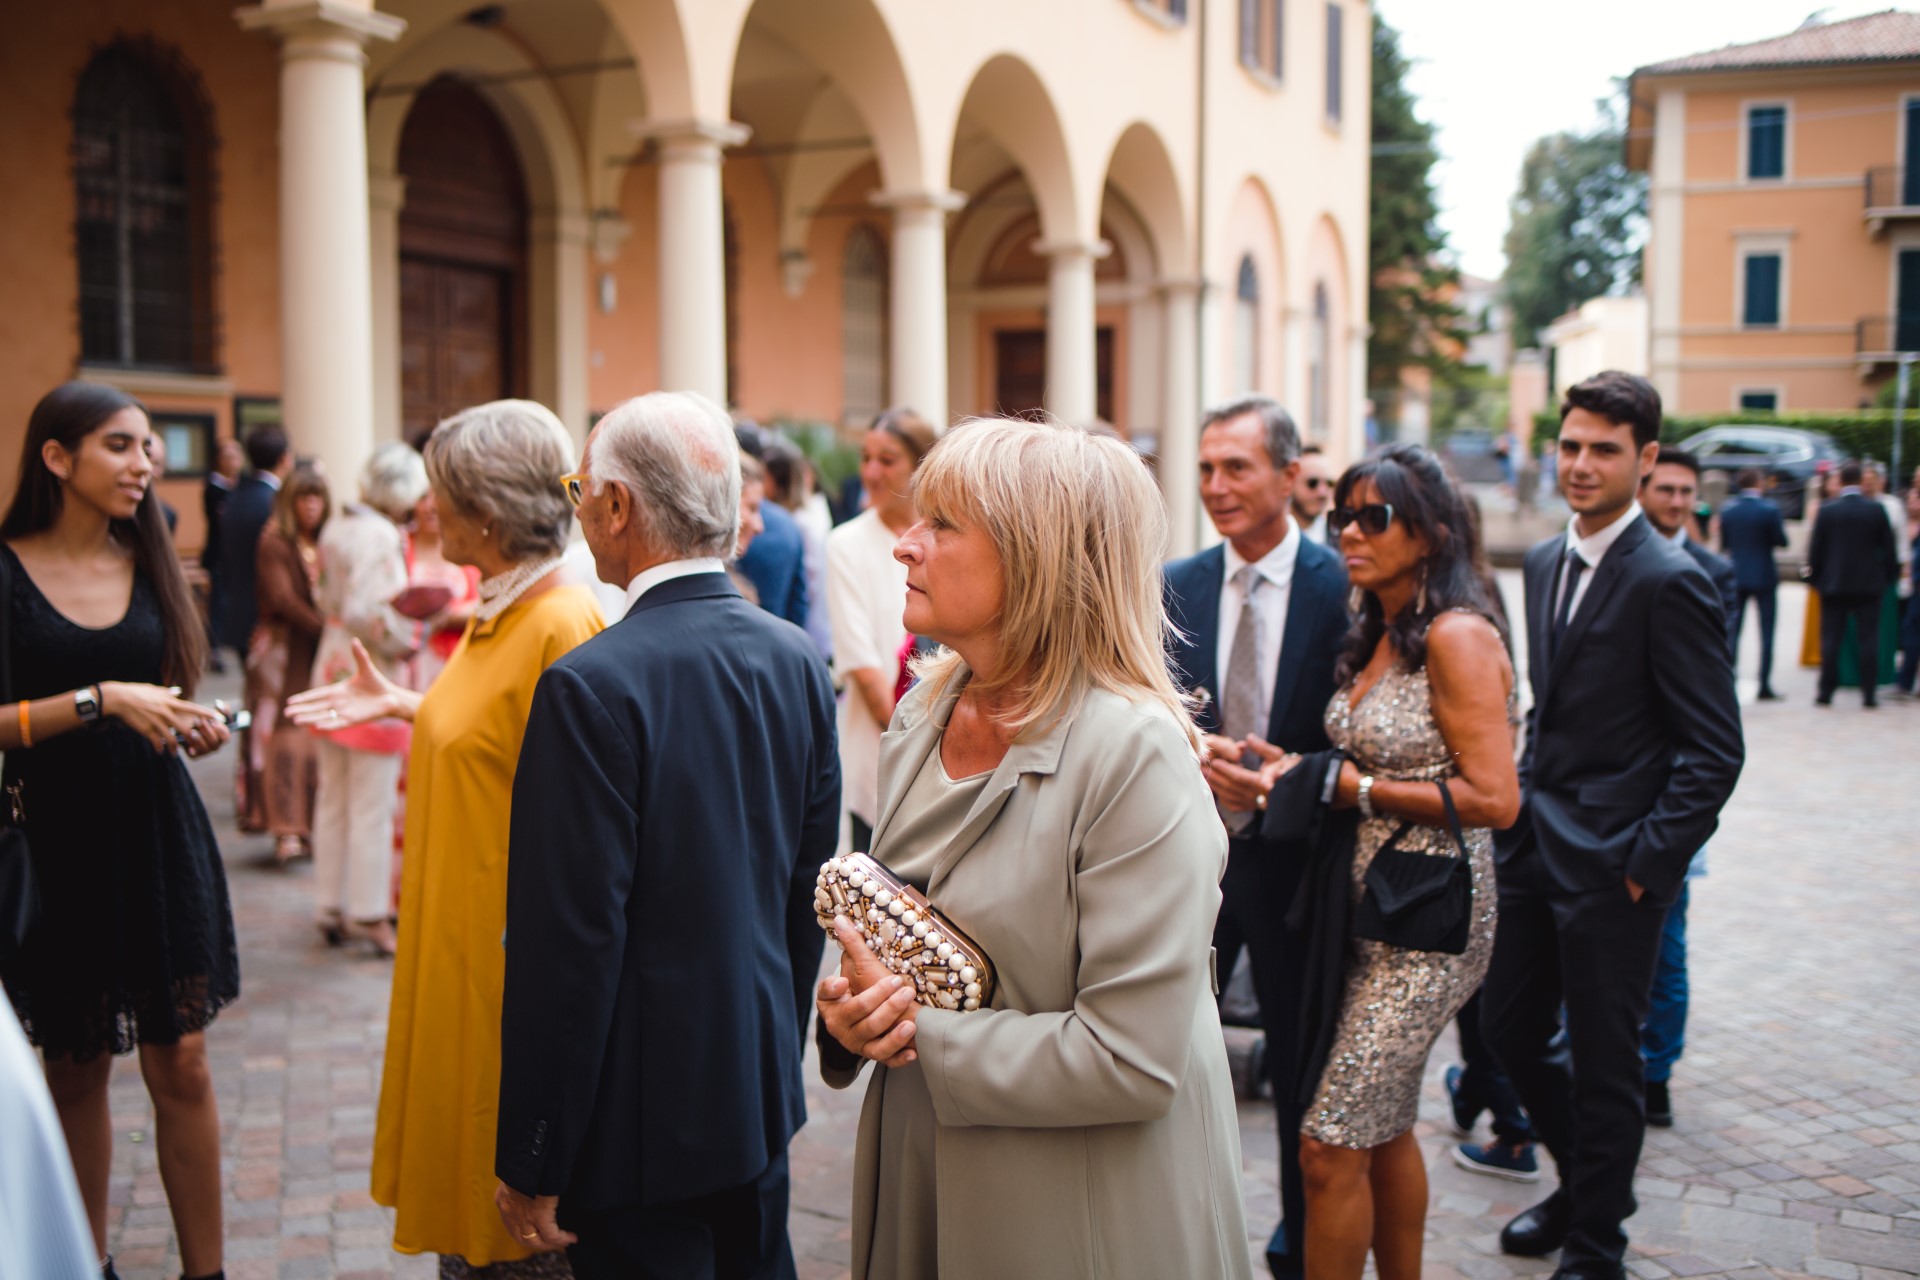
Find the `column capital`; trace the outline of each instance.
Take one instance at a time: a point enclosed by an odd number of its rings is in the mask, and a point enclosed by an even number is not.
[[[288,45],[297,40],[318,38],[347,39],[361,46],[372,40],[394,41],[398,39],[408,26],[404,19],[341,0],[293,0],[286,3],[267,3],[235,11],[235,17],[244,30],[267,32]]]
[[[870,194],[869,202],[878,207],[886,208],[897,213],[935,211],[943,214],[956,211],[964,207],[969,200],[965,192],[949,189],[941,190],[876,192]]]
[[[717,156],[721,150],[745,143],[751,135],[751,127],[737,122],[694,118],[662,119],[647,118],[630,122],[629,128],[633,136],[640,141],[653,141],[669,152],[693,153],[706,152]]]
[[[1052,241],[1036,241],[1033,246],[1033,253],[1051,259],[1056,263],[1073,260],[1082,257],[1096,262],[1110,255],[1113,248],[1111,243],[1102,239],[1089,241],[1066,240]]]
[[[1205,287],[1205,282],[1197,277],[1166,277],[1153,281],[1152,289],[1166,300],[1196,299]]]

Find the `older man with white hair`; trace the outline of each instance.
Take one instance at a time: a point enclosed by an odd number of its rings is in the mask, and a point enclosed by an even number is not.
[[[627,587],[625,618],[555,662],[539,682],[515,777],[510,840],[499,1122],[496,1145],[497,1199],[508,1228],[531,1247],[566,1248],[577,1277],[689,1276],[776,1280],[796,1274],[787,1234],[787,1142],[805,1120],[801,1037],[824,942],[812,909],[815,874],[837,839],[840,787],[832,689],[817,650],[802,630],[745,602],[724,572],[740,523],[741,470],[730,420],[697,394],[655,393],[622,404],[593,429],[578,474],[564,477],[602,580]]]

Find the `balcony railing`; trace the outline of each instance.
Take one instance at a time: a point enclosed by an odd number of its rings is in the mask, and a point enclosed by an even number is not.
[[[1856,358],[1864,362],[1896,360],[1902,353],[1920,353],[1920,312],[1890,316],[1861,317],[1855,322]]]
[[[1888,166],[1872,168],[1866,172],[1864,186],[1864,214],[1870,233],[1876,236],[1883,232],[1889,222],[1920,218],[1920,167]]]

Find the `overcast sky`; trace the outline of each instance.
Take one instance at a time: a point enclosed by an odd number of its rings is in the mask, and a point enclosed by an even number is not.
[[[1564,0],[1375,0],[1375,14],[1402,33],[1402,50],[1412,63],[1411,84],[1423,116],[1437,126],[1441,160],[1435,167],[1444,227],[1463,270],[1492,278],[1502,274],[1507,209],[1525,153],[1534,138],[1557,130],[1585,128],[1595,117],[1595,100],[1609,93],[1613,79],[1651,62],[1789,33],[1819,7],[1814,0],[1614,0],[1602,5]],[[1911,5],[1910,0],[1844,3],[1827,6],[1829,20]]]

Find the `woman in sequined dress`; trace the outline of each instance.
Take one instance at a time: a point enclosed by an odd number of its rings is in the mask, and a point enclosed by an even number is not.
[[[1460,494],[1429,451],[1402,444],[1350,469],[1340,480],[1329,524],[1358,597],[1355,624],[1335,672],[1339,688],[1325,713],[1330,739],[1350,755],[1340,771],[1334,806],[1361,809],[1353,863],[1353,902],[1374,855],[1403,822],[1411,822],[1399,848],[1458,857],[1436,781],[1448,787],[1464,829],[1473,882],[1471,935],[1465,954],[1413,951],[1358,937],[1352,942],[1338,1029],[1303,1125],[1302,1168],[1308,1203],[1305,1263],[1311,1280],[1361,1277],[1370,1248],[1381,1280],[1418,1280],[1427,1195],[1424,1165],[1413,1132],[1424,1065],[1438,1035],[1479,986],[1491,955],[1496,920],[1491,831],[1515,820],[1519,796],[1510,713],[1513,675],[1493,609],[1474,567],[1472,533]],[[1275,753],[1266,771],[1276,778],[1292,761]]]

